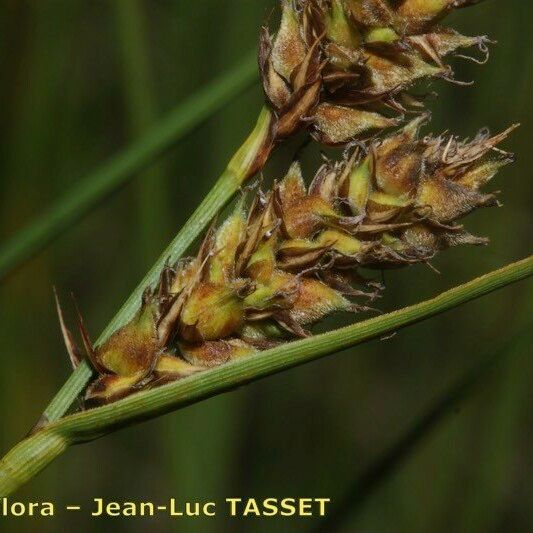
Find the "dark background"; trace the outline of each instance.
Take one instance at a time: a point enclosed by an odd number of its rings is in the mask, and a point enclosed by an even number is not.
[[[71,450],[16,495],[17,499],[84,504],[96,496],[121,500],[218,499],[228,496],[326,496],[338,501],[357,477],[469,369],[514,334],[531,314],[531,284],[525,282],[399,333],[394,338],[361,346]],[[80,179],[135,138],[145,126],[243,57],[256,43],[259,27],[272,12],[275,0],[152,0],[148,1],[2,0],[0,7],[0,239],[5,240]],[[133,180],[0,285],[0,443],[4,451],[21,438],[68,375],[69,367],[57,324],[51,287],[75,292],[91,332],[96,337],[209,188],[254,121],[263,96],[257,84],[192,133],[155,166]],[[469,532],[524,531],[533,529],[532,396],[531,331],[512,343],[500,364],[446,417],[354,509],[342,530],[373,532]],[[432,103],[434,132],[449,129],[468,136],[487,124],[496,131],[516,121],[523,124],[505,147],[518,153],[518,163],[503,170],[492,188],[502,190],[503,209],[482,211],[468,220],[470,230],[492,237],[491,247],[454,249],[433,262],[441,276],[422,266],[386,274],[388,289],[379,306],[384,310],[415,302],[531,253],[533,70],[532,3],[521,0],[491,1],[453,15],[454,27],[468,34],[487,34],[498,41],[488,65],[482,67],[459,61],[456,68],[459,79],[477,79],[473,89],[434,84],[441,97]],[[306,530],[313,524],[309,519],[227,522],[221,517],[204,522],[155,519],[117,519],[106,525],[116,531],[165,531]],[[0,520],[2,531],[56,531],[68,527],[87,532],[100,525],[83,516],[61,513],[53,520]],[[267,177],[278,177],[291,155],[282,151],[267,170]],[[144,92],[137,101],[127,64],[140,71]],[[141,9],[141,33],[132,32],[132,14]]]

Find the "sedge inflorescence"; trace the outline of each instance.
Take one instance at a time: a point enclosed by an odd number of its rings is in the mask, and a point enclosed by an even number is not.
[[[276,36],[263,29],[260,45],[259,60],[267,102],[273,119],[267,142],[271,144],[306,128],[319,143],[344,146],[342,158],[324,161],[307,186],[299,161],[294,161],[283,178],[265,192],[256,186],[242,196],[227,219],[207,232],[196,256],[165,266],[156,286],[146,290],[138,314],[100,346],[93,346],[80,316],[79,325],[87,357],[97,374],[84,395],[88,405],[106,404],[139,390],[173,381],[309,334],[313,325],[333,313],[367,311],[384,287],[364,276],[361,269],[379,270],[429,262],[439,251],[461,244],[485,244],[487,239],[469,234],[460,220],[478,208],[498,205],[497,195],[481,190],[513,156],[498,147],[513,128],[494,136],[482,129],[474,138],[463,140],[453,135],[423,136],[419,131],[429,118],[420,99],[411,94],[412,85],[423,79],[442,78],[454,81],[453,73],[443,58],[461,48],[477,45],[485,53],[487,38],[465,37],[436,23],[453,10],[476,2],[469,0],[282,0],[282,21]],[[58,304],[61,327],[73,364],[81,358]],[[415,118],[399,127],[406,114],[415,111]],[[258,152],[270,154],[270,146]]]
[[[268,192],[256,191],[248,209],[244,196],[224,223],[206,236],[196,257],[183,260],[164,269],[157,287],[145,293],[141,309],[133,321],[113,334],[101,347],[93,348],[83,327],[87,355],[100,376],[89,386],[86,397],[92,403],[107,403],[139,389],[175,380],[253,353],[291,339],[308,335],[312,325],[334,312],[367,310],[366,302],[375,298],[381,289],[378,283],[364,279],[360,268],[382,269],[429,261],[441,250],[460,244],[484,244],[487,240],[469,234],[458,221],[477,208],[497,205],[496,196],[479,191],[512,156],[495,146],[507,136],[508,130],[492,138],[484,131],[470,141],[461,141],[453,137],[419,137],[418,130],[424,118],[417,118],[400,131],[372,144],[365,151],[360,147],[346,153],[341,161],[323,163],[307,188],[298,161],[292,164],[286,176]]]

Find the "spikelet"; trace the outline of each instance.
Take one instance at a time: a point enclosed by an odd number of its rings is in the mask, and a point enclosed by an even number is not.
[[[414,120],[400,131],[370,145],[367,153],[358,157],[357,151],[342,162],[319,171],[308,193],[299,200],[299,205],[310,206],[304,216],[299,210],[294,214],[289,206],[282,211],[283,225],[288,238],[281,246],[279,256],[285,269],[309,268],[318,255],[328,255],[331,261],[344,265],[363,266],[383,269],[412,263],[429,261],[439,251],[458,244],[486,244],[486,239],[473,236],[465,230],[460,221],[464,216],[479,208],[499,205],[495,194],[483,194],[480,189],[492,179],[499,168],[512,161],[512,155],[497,148],[497,144],[504,140],[516,126],[492,137],[484,130],[472,140],[461,141],[455,136],[419,137],[419,129],[426,119],[426,115]],[[325,202],[334,213],[321,204],[328,195],[331,200]],[[321,195],[317,202],[317,190]]]
[[[331,145],[345,144],[355,138],[396,126],[405,112],[421,110],[423,102],[408,92],[417,81],[439,78],[454,81],[452,68],[444,62],[445,57],[463,48],[478,46],[485,55],[488,41],[485,37],[466,37],[451,29],[440,27],[437,23],[454,9],[477,3],[472,0],[407,0],[390,2],[386,0],[281,0],[282,16],[280,28],[275,36],[271,36],[267,28],[263,29],[260,44],[259,59],[264,89],[269,103],[277,117],[277,139],[286,137],[303,127],[308,127],[317,141]]]
[[[511,161],[513,157],[496,146],[508,136],[513,127],[493,137],[485,130],[471,140],[463,141],[454,136],[420,137],[419,132],[428,115],[415,119],[398,132],[371,144],[346,153],[342,161],[328,161],[320,167],[307,187],[298,161],[293,163],[284,178],[266,193],[257,191],[248,209],[244,196],[229,217],[216,231],[213,227],[205,237],[197,256],[164,268],[156,288],[145,293],[138,315],[100,347],[93,347],[80,316],[79,323],[87,357],[98,375],[86,391],[88,405],[106,404],[141,389],[172,381],[239,358],[252,356],[257,351],[310,334],[311,326],[332,313],[366,311],[365,302],[375,300],[382,287],[362,277],[361,268],[383,269],[430,261],[440,250],[460,244],[486,244],[486,239],[470,235],[459,221],[477,208],[497,205],[496,195],[480,192],[502,166]],[[58,306],[63,334],[72,362],[78,361],[80,356]]]

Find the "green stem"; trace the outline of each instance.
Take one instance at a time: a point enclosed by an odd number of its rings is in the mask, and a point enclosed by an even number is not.
[[[43,468],[66,450],[71,443],[60,432],[42,431],[23,441],[17,446],[13,448],[7,456],[2,459],[0,470],[0,493],[7,495],[12,493],[39,473]]]
[[[327,333],[287,344],[261,353],[255,356],[238,360],[161,387],[140,392],[109,405],[68,416],[47,426],[18,444],[0,461],[0,497],[8,495],[46,466],[69,445],[92,440],[128,425],[146,420],[227,391],[242,385],[325,356],[338,351],[384,335],[439,314],[508,285],[530,277],[533,273],[533,255],[527,258],[447,291],[434,298],[394,312]]]
[[[266,144],[270,146],[272,114],[264,107],[253,131],[236,153],[221,176],[196,210],[183,227],[108,325],[97,341],[97,345],[103,343],[115,330],[129,322],[138,310],[144,291],[156,283],[167,260],[171,264],[181,257],[198,236],[203,232],[214,217],[226,204],[254,170],[257,157],[263,157]],[[92,374],[92,370],[86,361],[83,361],[73,373],[48,406],[43,414],[42,422],[55,421],[65,413],[87,384]]]
[[[206,119],[250,85],[257,79],[257,66],[256,51],[252,52],[238,65],[176,107],[168,116],[155,126],[144,136],[103,166],[82,180],[64,196],[0,247],[0,280],[42,249],[57,236],[70,227],[101,201],[124,184],[136,173],[142,170],[149,164]]]

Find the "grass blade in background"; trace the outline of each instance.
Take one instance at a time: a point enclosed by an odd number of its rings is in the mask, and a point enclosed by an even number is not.
[[[143,3],[139,0],[115,0],[114,4],[118,38],[117,37],[118,57],[123,73],[123,86],[127,126],[132,138],[141,138],[155,122],[157,115],[157,106],[150,57],[150,50],[147,27],[148,25]],[[145,170],[136,182],[137,209],[139,213],[137,227],[139,247],[142,256],[148,258],[154,256],[158,251],[158,238],[162,230],[169,226],[169,218],[164,167],[162,162],[157,162]]]
[[[518,484],[516,474],[521,462],[519,458],[525,450],[521,450],[520,439],[527,424],[530,411],[528,400],[531,396],[531,384],[533,376],[533,368],[531,364],[531,335],[533,325],[531,321],[516,341],[510,345],[507,354],[508,361],[498,374],[493,387],[483,396],[476,414],[482,422],[478,433],[479,443],[476,447],[476,456],[480,458],[466,487],[454,529],[459,533],[482,532],[488,531],[501,520],[503,504],[516,489]],[[530,301],[524,310],[526,320],[530,319],[533,308]],[[526,461],[529,454],[525,452]]]
[[[530,326],[506,342],[498,349],[481,358],[480,362],[460,380],[452,386],[374,462],[365,469],[347,489],[343,496],[334,504],[327,516],[313,531],[321,532],[338,531],[352,519],[365,503],[376,491],[416,450],[417,446],[421,444],[455,408],[473,394],[477,385],[500,363],[507,363],[508,355],[517,356],[521,347],[528,347]]]
[[[47,245],[51,241],[87,213],[107,196],[116,190],[194,128],[252,84],[257,78],[256,50],[247,55],[242,62],[180,104],[145,135],[113,159],[82,180],[65,195],[33,221],[0,247],[0,280]]]

